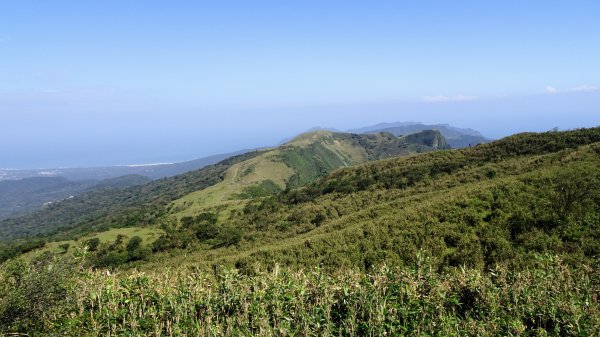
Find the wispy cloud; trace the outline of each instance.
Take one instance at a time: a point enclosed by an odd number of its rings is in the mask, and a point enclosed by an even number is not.
[[[569,91],[580,92],[591,92],[599,90],[600,89],[596,86],[593,86],[584,84],[570,89]]]
[[[543,92],[547,94],[554,94],[563,92],[593,92],[599,90],[600,88],[596,86],[584,84],[583,84],[576,87],[565,89],[559,89],[555,87],[551,86],[548,86],[544,88]]]
[[[435,96],[424,96],[421,101],[428,102],[462,102],[473,101],[478,99],[479,98],[474,96],[460,95],[448,96],[442,95],[439,95]]]

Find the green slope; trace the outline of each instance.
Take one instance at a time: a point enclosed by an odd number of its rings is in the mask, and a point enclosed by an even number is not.
[[[309,183],[337,169],[378,159],[430,151],[441,148],[447,148],[444,138],[438,131],[426,131],[406,137],[396,137],[390,134],[376,134],[362,135],[321,131],[316,131],[300,135],[284,145],[267,151],[257,156],[235,164],[228,168],[222,181],[204,189],[193,192],[171,203],[170,210],[177,218],[208,212],[218,213],[221,219],[226,219],[232,212],[241,210],[249,199],[275,194],[283,190],[297,188]]]
[[[333,269],[344,267],[367,269],[382,263],[403,265],[412,263],[419,252],[431,257],[434,264],[440,268],[464,265],[473,268],[489,268],[498,263],[521,267],[530,264],[534,253],[562,254],[571,263],[597,263],[600,250],[600,128],[558,133],[522,134],[470,149],[437,152],[383,160],[338,170],[302,188],[285,192],[275,197],[254,201],[216,224],[224,231],[211,240],[199,241],[191,256],[168,258],[155,263],[173,265],[235,266],[251,273],[255,264],[266,265],[280,264],[298,267],[318,265]],[[194,228],[178,228],[167,234],[166,238],[179,231],[193,238]],[[237,229],[239,235],[234,242],[225,241],[231,227]]]

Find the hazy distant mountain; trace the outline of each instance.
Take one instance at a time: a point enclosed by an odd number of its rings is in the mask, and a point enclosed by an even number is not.
[[[62,177],[72,181],[100,180],[109,179],[132,174],[143,176],[152,179],[157,179],[172,176],[186,172],[199,169],[205,166],[213,164],[233,156],[244,153],[250,150],[241,150],[231,153],[214,155],[189,161],[174,163],[132,165],[97,167],[75,168],[38,169],[26,170],[4,170],[0,169],[0,181],[7,180],[13,180],[34,177]]]
[[[422,124],[423,123],[415,122],[395,122],[391,123],[380,123],[373,125],[359,128],[351,129],[347,130],[347,132],[356,133],[366,133],[375,132],[378,130],[380,130],[394,127],[398,127],[414,125]]]
[[[79,194],[97,189],[108,188],[119,189],[142,184],[151,180],[149,178],[138,175],[127,175],[121,177],[103,180],[71,181],[63,177],[35,177],[16,180],[10,180],[0,181],[0,219],[23,214],[41,208],[46,205],[79,195]]]
[[[407,143],[424,145],[430,147],[434,149],[449,149],[450,146],[445,138],[440,131],[436,130],[426,130],[416,133],[412,133],[402,137]]]
[[[388,132],[397,136],[407,135],[427,130],[439,130],[446,139],[449,145],[453,148],[461,148],[489,142],[491,140],[486,138],[479,132],[475,130],[467,128],[460,128],[452,126],[448,124],[434,124],[430,125],[414,122],[398,122],[396,123],[383,123],[356,129],[348,130],[348,132],[359,133]]]

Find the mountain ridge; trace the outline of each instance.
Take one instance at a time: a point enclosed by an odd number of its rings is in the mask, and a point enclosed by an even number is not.
[[[446,123],[431,124],[427,124],[420,122],[384,122],[364,127],[352,129],[347,130],[347,132],[356,133],[362,133],[377,132],[381,130],[393,128],[408,127],[421,127],[425,129],[436,129],[436,127],[441,127],[456,131],[461,134],[473,136],[484,137],[479,131],[469,128],[456,127]]]
[[[431,151],[439,148],[430,145],[445,147],[443,137],[438,131],[423,132],[423,137],[396,137],[390,134],[377,134],[363,135],[335,132],[324,130],[316,130],[299,135],[281,146],[267,150],[258,156],[237,164],[227,170],[222,181],[205,189],[193,193],[173,202],[171,207],[176,210],[177,217],[192,216],[204,212],[220,213],[221,218],[229,216],[232,212],[240,210],[248,196],[256,195],[267,196],[291,188],[298,188],[340,168],[388,157],[408,155],[414,153]]]
[[[275,183],[282,190],[289,187],[299,187],[337,168],[347,166],[361,162],[394,156],[436,150],[416,139],[410,144],[404,137],[396,137],[390,134],[377,134],[363,135],[317,131],[303,135],[312,139],[316,135],[316,139],[301,146],[297,143],[284,145],[280,147],[245,153],[195,171],[172,177],[162,178],[149,183],[120,190],[110,189],[90,192],[62,202],[58,205],[20,217],[0,221],[0,231],[3,237],[22,237],[59,231],[60,228],[87,231],[114,226],[127,226],[143,218],[147,219],[143,223],[151,222],[163,215],[162,207],[195,191],[208,200],[213,200],[207,193],[226,186],[225,191],[217,190],[219,203],[246,193],[258,184],[268,181],[271,173],[279,172],[280,178],[275,179]],[[231,179],[232,185],[222,185],[223,181],[231,176],[230,167],[253,159],[256,163],[238,171],[243,175],[235,174],[236,182]],[[188,207],[177,204],[172,207],[181,208],[183,214]]]

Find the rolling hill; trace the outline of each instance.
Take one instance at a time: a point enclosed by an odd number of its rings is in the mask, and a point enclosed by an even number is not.
[[[171,205],[171,209],[176,211],[177,217],[188,216],[209,211],[219,213],[221,217],[225,217],[233,210],[238,210],[245,205],[246,200],[276,194],[284,190],[301,187],[339,168],[351,166],[369,161],[448,148],[443,136],[438,131],[427,131],[404,137],[398,137],[385,133],[363,135],[333,132],[321,130],[305,133],[280,146],[248,160],[234,165],[225,172],[223,181],[174,201]]]
[[[430,256],[435,267],[443,269],[464,265],[470,268],[485,269],[501,264],[521,268],[534,262],[534,254],[558,253],[573,264],[597,262],[600,252],[600,224],[597,220],[600,201],[600,128],[566,132],[532,133],[520,134],[487,144],[460,150],[442,151],[374,161],[336,170],[300,188],[284,190],[269,197],[258,198],[231,212],[207,222],[207,215],[221,212],[218,208],[207,207],[196,210],[197,217],[178,218],[156,245],[157,251],[179,248],[189,249],[185,255],[159,259],[158,265],[203,265],[208,269],[232,265],[249,273],[257,266],[279,265],[296,268],[319,266],[326,269],[355,268],[366,270],[382,264],[403,266],[413,263],[419,254]],[[179,215],[180,210],[171,207],[170,214]],[[205,228],[211,228],[212,235],[206,235]],[[180,238],[193,238],[183,244]],[[155,268],[156,264],[150,263],[147,268]]]
[[[217,207],[232,209],[242,205],[243,196],[263,195],[270,190],[274,192],[303,185],[338,168],[377,159],[429,151],[446,146],[442,136],[437,132],[424,132],[421,136],[399,137],[384,133],[380,134],[360,135],[317,131],[302,135],[282,146],[272,149],[245,153],[195,171],[172,177],[160,179],[143,185],[124,189],[107,188],[88,192],[60,202],[28,215],[0,221],[0,233],[4,240],[56,233],[56,237],[65,237],[77,232],[85,233],[115,227],[153,224],[164,215],[164,205],[174,202],[171,207],[178,210],[181,215],[191,214],[207,207]]]

